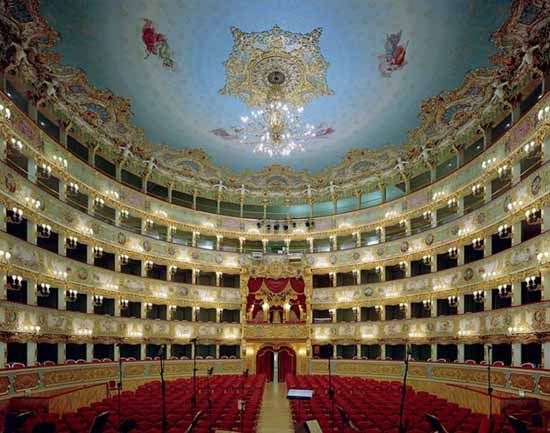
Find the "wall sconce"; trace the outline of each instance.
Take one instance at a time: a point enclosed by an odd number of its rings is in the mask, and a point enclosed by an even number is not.
[[[525,279],[526,286],[528,291],[537,291],[541,290],[541,285],[537,281],[537,277],[535,276],[530,276]]]
[[[11,290],[17,291],[21,289],[23,285],[23,279],[21,276],[15,275],[11,275],[7,277],[7,288]]]
[[[439,191],[434,193],[433,192],[432,199],[434,201],[436,201],[441,198],[445,195],[445,192],[443,191]]]
[[[68,160],[60,156],[54,155],[53,158],[52,158],[55,164],[61,166],[61,167],[66,169],[68,166]]]
[[[145,311],[149,312],[151,311],[153,306],[152,303],[148,302],[145,302],[144,305]]]
[[[177,273],[178,269],[179,268],[175,265],[170,265],[169,268],[169,272],[171,276],[173,276]]]
[[[37,226],[37,234],[39,238],[41,238],[45,239],[50,238],[51,234],[51,226],[47,224],[42,223]]]
[[[456,259],[458,256],[458,249],[456,247],[452,247],[448,249],[448,255],[450,259]]]
[[[508,165],[504,165],[498,168],[497,172],[499,177],[502,178],[506,177],[509,171],[509,169]]]
[[[34,334],[38,334],[40,331],[41,327],[38,325],[24,325],[19,328],[20,332]]]
[[[381,305],[376,305],[375,304],[374,309],[377,313],[381,313],[383,308]]]
[[[90,236],[90,237],[94,235],[94,232],[92,228],[86,227],[81,228],[81,230],[84,235]]]
[[[95,197],[94,200],[94,207],[97,209],[101,209],[103,208],[105,203],[103,198],[99,197]]]
[[[44,283],[40,283],[37,287],[37,295],[40,297],[48,297],[50,294],[50,284]]]
[[[154,221],[150,219],[146,219],[145,222],[145,229],[148,230],[152,229],[154,225]]]
[[[105,194],[111,197],[116,200],[118,200],[120,198],[120,194],[117,191],[113,190],[109,190],[105,192]]]
[[[379,226],[375,228],[376,233],[380,235],[383,231],[383,228],[380,226]]]
[[[71,182],[66,185],[66,190],[69,194],[74,196],[78,194],[79,190],[79,186],[77,183]]]
[[[7,107],[1,104],[0,105],[0,116],[4,117],[7,121],[8,120],[11,118],[11,110]]]
[[[68,275],[67,272],[63,271],[54,271],[53,274],[56,279],[66,280]]]
[[[447,299],[448,299],[448,303],[449,307],[453,308],[457,307],[458,303],[458,296],[454,295],[449,295]]]
[[[126,299],[120,299],[119,303],[120,305],[120,309],[123,310],[127,310],[129,307],[129,301]]]
[[[432,257],[430,255],[426,255],[421,258],[423,265],[431,265],[432,261]]]
[[[376,266],[374,269],[377,274],[381,274],[383,270],[383,267],[381,266]]]
[[[485,292],[481,290],[478,290],[473,292],[473,298],[476,303],[483,303],[485,298]]]
[[[0,263],[7,263],[10,261],[11,257],[11,253],[7,251],[1,250],[0,251]]]
[[[422,301],[423,308],[426,310],[431,310],[432,305],[432,301],[430,299],[426,299]]]
[[[457,207],[458,203],[458,202],[456,198],[452,198],[448,200],[447,205],[449,209],[453,209],[453,208]]]
[[[507,239],[511,238],[512,232],[512,231],[511,227],[506,224],[499,226],[497,230],[497,235],[498,233],[499,238],[503,239]]]
[[[123,209],[121,210],[120,211],[120,219],[124,221],[128,220],[129,216],[129,212],[127,210]]]
[[[40,200],[35,199],[29,196],[28,195],[25,199],[27,207],[38,209],[41,207],[41,203]]]
[[[262,310],[263,308],[264,312],[267,312],[268,311],[270,307],[268,303],[267,302],[263,302],[262,306]]]
[[[101,295],[94,295],[93,298],[93,306],[96,307],[100,307],[103,305],[104,297]]]
[[[484,249],[484,240],[481,238],[474,238],[472,241],[472,248],[477,251],[480,251]]]
[[[68,236],[65,241],[66,247],[69,249],[76,249],[78,245],[78,238],[74,236]]]
[[[52,169],[48,164],[44,163],[42,163],[38,168],[39,177],[40,176],[44,178],[48,178],[51,177]]]
[[[14,224],[18,224],[22,223],[23,219],[23,211],[17,207],[13,207],[7,211],[7,218],[9,222]]]
[[[94,258],[99,259],[103,256],[103,248],[98,246],[94,246],[93,249],[93,254]]]
[[[547,251],[543,252],[541,252],[537,254],[537,261],[541,264],[547,264],[550,260],[550,253]],[[0,257],[2,252],[0,250]]]
[[[480,184],[478,183],[472,186],[472,194],[475,196],[477,196],[481,195],[484,191],[484,187]]]
[[[523,205],[523,202],[521,200],[517,201],[515,200],[507,204],[507,208],[509,211],[513,211],[519,208]]]
[[[23,146],[22,142],[21,141],[14,138],[13,139],[12,137],[10,142],[13,147],[19,150],[22,150]]]
[[[127,265],[129,261],[129,256],[125,254],[121,254],[119,257],[119,262],[120,260],[121,265]]]
[[[74,302],[77,300],[78,296],[78,291],[74,289],[68,289],[66,292],[66,300],[69,302]]]
[[[540,224],[541,220],[541,214],[540,210],[536,208],[531,208],[533,209],[528,210],[525,212],[526,220],[527,224],[531,225],[535,225]]]
[[[405,219],[401,219],[399,222],[400,227],[406,227],[407,223],[407,220]]]
[[[426,210],[428,211],[424,211],[423,214],[422,213],[424,219],[428,221],[431,220],[432,215],[432,211],[430,210]]]
[[[150,271],[153,270],[154,265],[153,261],[149,260],[146,260],[144,263],[144,264],[146,271]]]
[[[547,106],[542,109],[539,110],[537,114],[537,118],[540,122],[542,120],[550,117],[550,106]]]
[[[512,286],[508,284],[502,284],[497,287],[498,294],[500,298],[507,299],[505,298],[510,298],[512,293]]]
[[[399,269],[401,270],[405,270],[407,266],[407,262],[405,261],[400,261],[398,264]]]
[[[290,311],[291,307],[290,303],[286,302],[283,307],[286,312],[288,313]]]
[[[175,313],[177,310],[177,305],[171,304],[173,305],[169,305],[168,308],[171,313]]]
[[[534,153],[538,146],[536,144],[534,140],[531,141],[523,146],[523,151],[528,154],[533,153]]]
[[[406,311],[407,307],[407,303],[399,303],[399,307],[400,311]]]

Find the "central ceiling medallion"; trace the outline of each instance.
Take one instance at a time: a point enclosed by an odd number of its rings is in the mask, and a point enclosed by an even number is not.
[[[226,71],[226,82],[219,94],[237,96],[254,111],[241,117],[241,126],[234,129],[241,143],[253,145],[253,152],[261,152],[271,156],[287,156],[297,150],[304,150],[303,143],[315,137],[317,128],[313,125],[303,123],[301,118],[304,110],[304,106],[317,97],[334,94],[327,84],[326,71],[329,65],[322,56],[318,42],[322,29],[318,28],[306,34],[283,31],[276,25],[269,31],[250,33],[245,33],[235,27],[230,28],[234,39],[234,45],[229,58],[224,64]]]

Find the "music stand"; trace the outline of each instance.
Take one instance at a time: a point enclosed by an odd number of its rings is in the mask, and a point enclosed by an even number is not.
[[[509,415],[506,417],[511,425],[514,432],[515,433],[528,433],[528,430],[526,424],[522,421],[516,417]]]
[[[430,423],[431,426],[433,431],[439,433],[448,433],[447,429],[442,425],[440,421],[435,415],[426,413],[425,416],[426,420]]]
[[[301,400],[310,400],[313,396],[314,391],[306,389],[289,389],[287,393],[287,400],[297,400],[298,405],[297,412],[297,423],[301,422]]]
[[[89,433],[103,433],[104,430],[107,422],[108,417],[110,412],[106,411],[99,414],[95,417],[91,428]]]
[[[8,412],[5,419],[5,433],[14,433],[19,431],[23,425],[34,413],[33,411],[25,411],[18,414],[14,412]]]
[[[190,433],[195,429],[196,425],[198,422],[203,413],[203,411],[198,411],[193,418],[192,421],[184,433]]]
[[[345,426],[347,425],[352,431],[356,432],[360,432],[359,428],[353,423],[345,411],[341,406],[337,405],[336,407]]]

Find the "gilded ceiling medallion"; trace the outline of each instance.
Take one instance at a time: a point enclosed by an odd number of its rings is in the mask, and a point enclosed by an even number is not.
[[[270,91],[274,85],[280,87],[283,91],[287,102],[297,107],[305,105],[317,97],[334,94],[327,84],[326,74],[329,64],[324,58],[319,47],[319,39],[322,32],[322,28],[317,28],[306,34],[284,31],[275,25],[270,31],[246,33],[235,27],[230,28],[235,42],[228,60],[224,64],[226,71],[226,82],[224,87],[218,92],[222,95],[228,95],[237,96],[251,108],[260,107],[266,100]]]

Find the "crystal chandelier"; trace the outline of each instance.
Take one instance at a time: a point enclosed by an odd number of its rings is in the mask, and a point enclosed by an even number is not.
[[[303,112],[303,107],[296,107],[285,100],[281,86],[273,83],[265,102],[259,109],[252,111],[249,115],[241,117],[241,124],[239,140],[241,144],[253,145],[253,153],[264,153],[270,156],[287,156],[296,151],[304,151],[303,143],[307,140],[315,137],[315,129],[314,125],[302,122],[301,116]]]

